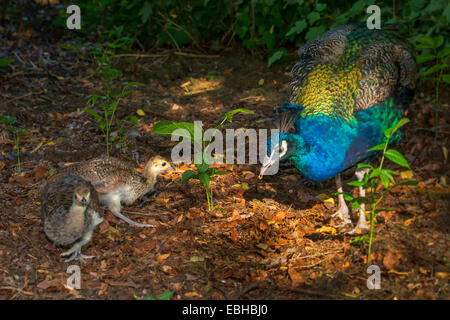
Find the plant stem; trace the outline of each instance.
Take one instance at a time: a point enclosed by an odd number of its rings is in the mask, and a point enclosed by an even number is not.
[[[369,245],[367,259],[367,263],[371,262],[370,261],[371,254],[372,248],[372,244],[374,232],[375,216],[375,212],[376,208],[379,203],[383,198],[386,190],[385,190],[382,195],[375,203],[376,204],[372,204],[371,210],[370,221],[370,226]],[[385,157],[385,153],[388,146],[391,136],[390,134],[387,138],[383,151],[382,158],[379,166],[379,170],[381,170]],[[373,203],[373,197],[371,202]],[[391,189],[386,189],[389,190]]]

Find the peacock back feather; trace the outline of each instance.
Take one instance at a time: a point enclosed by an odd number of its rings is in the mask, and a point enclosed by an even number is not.
[[[321,37],[306,44],[299,49],[299,61],[291,70],[292,80],[289,85],[290,93],[290,103],[281,107],[278,111],[283,115],[280,127],[283,137],[290,145],[288,157],[292,159],[296,167],[302,174],[315,181],[322,181],[330,178],[372,155],[366,151],[385,140],[384,131],[396,124],[403,115],[413,96],[416,73],[416,66],[412,46],[393,32],[394,26],[387,26],[380,30],[370,30],[364,25],[347,25],[327,32]],[[295,134],[288,134],[290,123],[295,127]],[[398,134],[393,141],[398,140]]]

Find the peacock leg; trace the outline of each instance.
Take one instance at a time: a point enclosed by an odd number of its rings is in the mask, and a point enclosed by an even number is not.
[[[347,206],[344,198],[342,184],[341,180],[341,176],[339,173],[336,177],[336,182],[337,190],[339,194],[338,197],[338,207],[339,205],[338,211],[335,212],[332,216],[332,217],[339,216],[343,221],[342,225],[340,226],[344,226],[348,224],[351,224],[351,222],[349,214],[349,210]]]
[[[353,230],[349,232],[349,234],[353,234],[359,232],[361,233],[365,231],[369,230],[369,228],[367,224],[365,213],[365,203],[361,203],[358,209],[358,213],[359,217],[356,227]],[[359,182],[363,180],[365,175],[369,172],[368,168],[357,168],[355,174]],[[364,198],[366,194],[366,190],[362,187],[360,185],[359,190],[359,196]]]

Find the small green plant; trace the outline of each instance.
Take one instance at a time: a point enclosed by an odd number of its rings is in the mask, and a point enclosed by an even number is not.
[[[122,82],[122,90],[118,93],[114,88],[114,81],[121,76],[121,72],[117,69],[112,67],[112,59],[114,55],[114,49],[117,45],[112,45],[113,49],[98,47],[91,51],[96,58],[100,69],[99,73],[103,79],[104,85],[102,94],[94,94],[89,97],[88,103],[92,108],[98,103],[104,113],[101,115],[91,109],[86,108],[84,111],[96,119],[98,125],[105,137],[106,147],[106,153],[109,157],[110,151],[110,141],[114,141],[114,138],[110,135],[112,127],[114,123],[117,124],[120,141],[120,151],[122,151],[123,134],[124,132],[123,126],[127,121],[137,126],[138,119],[135,117],[130,115],[114,122],[114,117],[118,106],[121,99],[133,92],[132,86],[142,86],[142,83],[134,82]]]
[[[106,90],[103,95],[92,94],[87,103],[92,107],[98,104],[101,108],[103,112],[103,115],[98,114],[97,112],[91,109],[84,109],[85,112],[95,118],[98,125],[105,137],[106,147],[106,153],[109,157],[110,151],[110,141],[116,140],[111,135],[111,130],[114,123],[114,117],[118,106],[121,99],[133,92],[130,88],[132,86],[140,86],[144,84],[135,82],[129,83],[124,82],[122,91],[119,93],[113,93],[109,90]],[[128,121],[136,126],[138,121],[137,117],[130,115],[123,119],[116,121],[121,142],[120,141],[122,147],[123,126],[127,120]]]
[[[138,125],[138,121],[139,121],[137,117],[133,115],[129,115],[124,118],[125,119],[120,119],[116,121],[116,125],[118,129],[118,135],[119,141],[120,153],[122,153],[124,145],[126,141],[125,129],[124,127],[126,123],[129,123],[137,127]],[[113,137],[110,138],[113,140]]]
[[[450,57],[450,47],[448,44],[444,46],[444,36],[431,37],[425,36],[416,39],[416,50],[423,52],[417,56],[417,60],[418,64],[427,64],[427,66],[422,66],[419,73],[422,82],[433,81],[435,92],[435,102],[434,115],[435,125],[437,125],[437,120],[438,116],[437,109],[439,102],[441,89],[441,82],[443,81],[448,84],[450,84],[450,74],[444,72],[448,69],[448,64]]]
[[[0,123],[4,123],[8,125],[8,131],[9,131],[13,134],[16,152],[17,152],[17,171],[19,175],[21,172],[20,148],[20,135],[23,134],[28,134],[28,132],[26,129],[18,128],[15,127],[15,124],[17,124],[17,120],[12,118],[9,116],[4,116],[0,119]]]
[[[168,136],[175,134],[186,137],[191,141],[193,145],[197,144],[202,146],[202,151],[194,154],[194,162],[196,167],[196,171],[192,170],[187,170],[182,174],[181,183],[185,183],[192,179],[198,179],[203,186],[205,190],[209,211],[214,210],[213,199],[213,185],[214,177],[218,175],[222,175],[227,173],[209,165],[213,162],[209,157],[208,149],[213,141],[215,135],[212,135],[209,141],[204,141],[204,132],[201,128],[192,123],[184,122],[178,122],[162,121],[155,124],[153,129],[153,133]],[[234,115],[240,113],[253,114],[254,112],[247,109],[239,108],[226,113],[219,123],[214,128],[215,132],[221,129],[227,122],[231,123]],[[174,131],[178,129],[185,129],[189,134],[185,136]],[[199,132],[198,136],[193,132]]]
[[[378,151],[382,151],[382,156],[379,166],[376,168],[369,164],[358,164],[358,168],[368,168],[369,172],[364,177],[363,181],[354,181],[347,183],[351,186],[364,188],[367,192],[367,197],[354,197],[348,193],[344,193],[345,200],[352,202],[352,209],[357,210],[361,204],[368,204],[370,208],[370,233],[368,241],[368,247],[367,263],[369,263],[371,255],[374,231],[374,227],[376,215],[381,211],[394,210],[391,208],[379,208],[378,206],[386,194],[390,192],[393,188],[399,185],[416,185],[419,181],[411,180],[407,180],[395,181],[393,175],[399,175],[398,172],[382,168],[386,158],[403,167],[410,169],[408,162],[400,152],[394,149],[387,149],[389,142],[398,138],[395,134],[400,128],[410,121],[406,118],[402,118],[394,127],[386,129],[384,133],[386,141],[368,150],[368,152]],[[352,244],[360,244],[367,241],[366,237],[362,236],[354,240]],[[381,190],[377,191],[380,181],[383,187]]]
[[[424,66],[420,69],[419,74],[423,82],[433,80],[435,85],[435,100],[437,104],[439,100],[441,87],[440,85],[442,80],[443,81],[450,85],[450,74],[444,73],[448,68],[448,62],[450,58],[450,45],[443,46],[444,42],[444,36],[438,36],[433,38],[424,36],[417,38],[416,50],[423,52],[416,57],[418,64],[428,63],[428,67]]]

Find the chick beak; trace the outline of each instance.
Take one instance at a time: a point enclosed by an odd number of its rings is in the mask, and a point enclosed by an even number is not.
[[[168,166],[170,167],[166,170],[170,171],[174,171],[176,170],[172,167],[174,166]]]
[[[83,207],[84,205],[84,208],[87,204],[87,200],[84,198],[82,198],[81,203]]]

